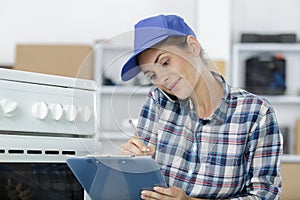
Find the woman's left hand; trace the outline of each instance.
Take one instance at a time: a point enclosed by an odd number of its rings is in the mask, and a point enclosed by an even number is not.
[[[143,190],[141,193],[141,198],[147,200],[190,200],[191,198],[186,195],[184,191],[180,188],[173,186],[172,186],[168,188],[160,187],[154,187],[153,190],[155,191]]]

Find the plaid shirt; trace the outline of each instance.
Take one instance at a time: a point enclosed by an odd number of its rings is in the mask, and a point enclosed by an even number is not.
[[[266,100],[240,89],[235,89],[229,86],[222,77],[214,73],[215,77],[224,84],[224,95],[220,104],[211,117],[205,119],[199,118],[190,99],[174,101],[162,93],[159,89],[155,88],[150,91],[140,114],[138,129],[141,139],[147,144],[156,146],[155,160],[160,164],[162,173],[169,185],[180,187],[191,197],[206,198],[253,199],[279,199],[281,191],[280,159],[282,152],[282,138],[273,108]]]

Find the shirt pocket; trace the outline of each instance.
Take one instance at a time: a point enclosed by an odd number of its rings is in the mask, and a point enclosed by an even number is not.
[[[214,154],[208,154],[206,158],[206,163],[207,163],[206,167],[206,171],[208,172],[215,177],[227,179],[227,178],[231,179],[238,178],[244,175],[244,156],[242,155],[228,156],[222,156]]]

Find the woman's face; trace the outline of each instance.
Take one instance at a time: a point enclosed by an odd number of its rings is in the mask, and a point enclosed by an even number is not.
[[[192,48],[187,47],[185,48],[181,48],[173,46],[169,46],[156,49],[148,49],[143,52],[137,57],[140,67],[142,71],[157,87],[170,94],[175,96],[180,99],[185,99],[190,97],[199,81],[199,69],[195,68],[196,61],[196,57],[200,54],[193,52]]]

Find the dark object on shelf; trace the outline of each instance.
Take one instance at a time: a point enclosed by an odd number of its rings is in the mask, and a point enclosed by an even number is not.
[[[241,35],[241,42],[244,43],[296,43],[297,37],[296,39],[296,34],[274,34],[276,35],[268,34],[253,34],[245,33]]]
[[[111,86],[115,86],[116,84],[112,79],[105,77],[103,77],[103,85]]]
[[[289,134],[289,127],[285,126],[282,126],[280,129],[281,134],[282,132],[283,140],[283,153],[285,154],[289,154],[291,153],[289,149],[290,145],[289,139],[290,141]]]
[[[252,93],[264,95],[280,95],[285,93],[286,87],[286,62],[284,58],[281,54],[277,54],[270,57],[264,58],[256,56],[257,57],[252,57],[246,60],[246,80],[245,84],[246,88],[245,89]]]
[[[13,67],[14,66],[8,65],[0,65],[0,68],[12,69]]]

